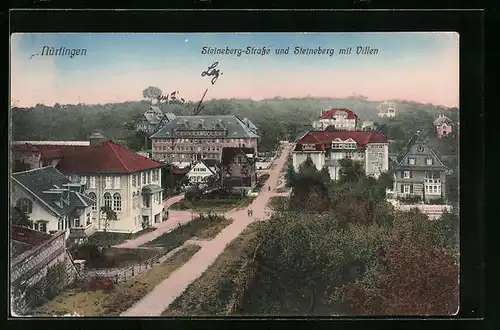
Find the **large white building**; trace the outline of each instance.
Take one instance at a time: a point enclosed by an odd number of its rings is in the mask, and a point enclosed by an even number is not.
[[[86,195],[96,202],[91,208],[91,223],[94,228],[100,231],[104,230],[104,224],[103,215],[100,211],[102,206],[109,206],[117,215],[117,220],[109,223],[108,231],[133,233],[143,229],[143,224],[151,224],[163,221],[163,203],[161,181],[161,169],[164,165],[139,155],[109,140],[104,139],[101,134],[93,134],[89,146],[47,145],[33,145],[25,144],[14,149],[15,168],[23,170],[45,166],[53,166],[63,173],[72,182],[85,185]]]
[[[358,161],[363,165],[367,176],[372,176],[376,178],[383,172],[387,172],[389,168],[388,149],[389,144],[386,136],[376,132],[366,132],[356,131],[340,132],[318,131],[311,131],[303,136],[297,143],[292,155],[294,170],[298,171],[301,164],[309,157],[319,170],[326,166],[333,181],[338,179],[340,167],[339,160],[344,159],[350,159]]]
[[[327,129],[330,126],[335,128],[335,130],[348,131],[355,131],[358,123],[359,118],[355,113],[348,109],[342,108],[338,108],[334,109],[330,109],[326,111],[323,111],[318,120],[313,122],[313,126],[314,130],[322,131]]]

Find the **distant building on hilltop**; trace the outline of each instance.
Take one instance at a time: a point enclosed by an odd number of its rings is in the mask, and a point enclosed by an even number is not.
[[[435,121],[434,120],[434,125],[436,128],[438,138],[441,138],[446,136],[452,132],[453,130],[453,124],[451,120],[446,116],[442,114],[441,113]]]
[[[376,132],[349,131],[343,132],[311,131],[302,137],[297,143],[292,155],[294,170],[298,171],[301,164],[310,158],[319,171],[325,166],[327,167],[332,180],[338,180],[340,167],[340,159],[351,159],[360,162],[364,168],[366,175],[377,178],[382,172],[387,172],[389,168],[388,149],[389,144],[386,136]]]
[[[137,120],[136,125],[136,130],[146,132],[144,133],[152,134],[156,132],[176,117],[176,115],[172,113],[163,113],[159,107],[155,106],[150,106],[148,110]]]
[[[170,162],[187,162],[192,163],[204,159],[213,159],[221,162],[222,152],[223,148],[231,147],[252,148],[257,154],[257,149],[259,137],[255,132],[257,127],[246,118],[242,120],[234,115],[216,115],[214,116],[178,116],[150,137],[152,141],[152,158],[159,161]]]
[[[372,121],[364,121],[361,126],[361,130],[364,131],[368,131],[373,130],[375,126],[374,127],[374,122]]]
[[[348,109],[344,108],[333,108],[326,111],[323,111],[317,120],[313,122],[313,129],[317,131],[323,131],[328,129],[328,127],[332,127],[336,130],[343,131],[355,131],[356,129],[359,118],[354,112]]]
[[[395,107],[392,103],[386,102],[382,102],[377,108],[378,112],[377,116],[381,118],[386,117],[392,118],[396,116],[396,111]]]

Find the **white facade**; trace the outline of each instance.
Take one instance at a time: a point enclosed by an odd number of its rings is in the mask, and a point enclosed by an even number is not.
[[[320,119],[314,122],[313,123],[313,128],[320,131],[325,130],[328,126],[332,126],[339,130],[348,131],[352,131],[356,130],[356,119],[348,119],[346,113],[345,115],[339,114],[335,114],[334,117],[335,119],[331,118],[327,119]]]
[[[69,175],[67,176],[74,182],[80,182],[87,185],[86,193],[89,197],[96,200],[96,204],[92,209],[91,215],[92,223],[96,229],[100,231],[104,230],[104,223],[103,216],[100,211],[101,207],[109,205],[117,215],[117,221],[110,221],[107,230],[111,232],[119,232],[134,233],[143,229],[142,224],[143,220],[151,225],[162,221],[163,213],[163,198],[161,190],[150,194],[143,194],[142,187],[153,185],[161,187],[161,170],[158,168],[129,174],[113,175]]]
[[[91,213],[92,211],[90,206],[84,209],[79,215],[75,214],[71,214],[71,220],[67,215],[61,216],[49,205],[37,197],[25,187],[19,184],[15,180],[11,180],[12,184],[11,197],[11,206],[19,206],[19,202],[23,203],[27,203],[25,209],[21,208],[33,223],[33,229],[45,232],[60,231],[67,231],[66,239],[69,234],[69,229],[84,228],[91,219]]]
[[[333,141],[331,152],[321,151],[294,151],[292,154],[292,160],[295,171],[299,171],[299,166],[309,157],[320,171],[326,164],[332,180],[338,180],[340,166],[337,162],[342,159],[351,159],[359,162],[363,165],[366,175],[378,178],[382,172],[387,172],[389,168],[388,163],[388,143],[370,143],[364,150],[360,150],[355,147],[355,142],[349,139],[343,143],[354,143],[354,148],[351,150],[343,148],[334,148],[336,145],[340,146],[339,141]]]
[[[200,161],[194,165],[188,173],[187,175],[190,183],[193,184],[197,184],[205,182],[206,179],[211,176],[218,173],[216,166],[209,168],[204,162]]]
[[[396,113],[396,111],[394,107],[391,106],[387,108],[387,112],[380,112],[378,113],[378,117],[382,118],[385,117],[395,117]]]

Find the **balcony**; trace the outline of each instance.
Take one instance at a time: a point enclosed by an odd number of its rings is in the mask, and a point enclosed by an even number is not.
[[[88,224],[88,225],[77,227],[73,227],[70,229],[70,233],[69,238],[80,238],[89,237],[96,233],[97,231],[93,225],[92,224]]]

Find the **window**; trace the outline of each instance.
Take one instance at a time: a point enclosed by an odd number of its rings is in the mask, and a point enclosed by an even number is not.
[[[114,179],[114,189],[120,189],[120,176],[115,176]]]
[[[76,228],[80,227],[80,218],[78,217],[76,218],[74,218],[74,227],[76,227]]]
[[[110,176],[106,176],[105,179],[105,189],[112,189],[113,179],[114,178]]]
[[[46,222],[40,222],[39,225],[39,231],[43,232],[47,232],[47,226]]]
[[[17,203],[17,207],[23,212],[26,214],[28,214],[32,213],[32,203],[29,199],[25,198],[20,198]]]
[[[414,161],[417,160],[413,157],[409,157],[408,160],[408,164],[413,165],[415,165],[416,162]]]
[[[90,176],[89,179],[89,188],[95,189],[96,187],[96,177],[94,176]]]
[[[142,184],[145,185],[146,183],[147,177],[146,179],[147,175],[144,171],[144,173],[142,173]]]
[[[107,207],[112,208],[112,199],[111,194],[107,193],[105,193],[104,196],[104,206]]]
[[[95,193],[91,192],[88,195],[88,197],[96,202],[96,203],[91,207],[93,211],[97,210],[97,197]]]
[[[403,191],[405,194],[409,194],[410,192],[410,185],[403,185],[403,189],[404,189]]]
[[[417,147],[417,151],[419,152],[423,152],[424,151],[424,147],[421,145]]]
[[[403,174],[404,174],[404,178],[406,179],[410,179],[411,177],[411,172],[409,171],[404,171]]]
[[[137,182],[135,181],[137,180],[136,175],[132,175],[132,186],[135,187],[136,187]]]
[[[86,185],[87,183],[87,178],[86,176],[82,176],[80,182],[82,185]]]
[[[429,165],[433,165],[433,159],[431,158],[426,158],[426,164]]]
[[[121,197],[119,193],[115,193],[113,196],[113,210],[116,211],[121,211],[122,209],[121,201]]]

